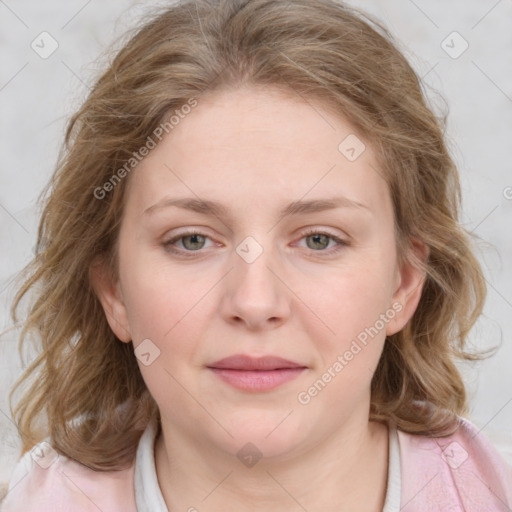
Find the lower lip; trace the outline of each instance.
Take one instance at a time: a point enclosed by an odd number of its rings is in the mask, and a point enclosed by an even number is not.
[[[292,368],[262,371],[251,371],[213,368],[209,368],[222,380],[236,388],[246,391],[261,392],[271,390],[298,377],[307,368]]]

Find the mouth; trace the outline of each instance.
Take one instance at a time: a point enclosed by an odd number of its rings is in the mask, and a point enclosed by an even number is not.
[[[206,367],[210,370],[224,382],[240,390],[255,392],[260,392],[272,390],[296,378],[305,371],[307,367],[298,363],[275,356],[266,356],[257,358],[241,354],[222,359]]]

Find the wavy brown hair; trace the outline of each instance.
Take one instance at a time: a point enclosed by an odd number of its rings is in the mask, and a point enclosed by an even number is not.
[[[377,154],[380,172],[387,181],[394,206],[396,237],[400,262],[406,261],[413,238],[429,247],[428,261],[414,261],[425,270],[424,289],[417,309],[405,328],[388,338],[372,381],[370,420],[391,422],[401,431],[438,437],[457,427],[457,417],[468,412],[465,386],[455,363],[456,359],[481,360],[484,354],[467,351],[467,335],[482,310],[486,289],[480,266],[473,253],[470,235],[459,225],[460,191],[457,171],[444,139],[445,117],[437,117],[427,102],[420,80],[386,29],[371,17],[333,0],[197,0],[172,4],[154,14],[135,30],[94,85],[85,102],[69,121],[57,166],[48,186],[39,228],[35,257],[27,267],[11,311],[15,322],[24,296],[32,298],[20,337],[20,353],[30,333],[40,342],[40,351],[10,392],[11,411],[17,423],[25,451],[46,435],[59,452],[97,470],[121,469],[132,462],[140,435],[149,421],[160,413],[139,372],[131,344],[122,343],[112,332],[91,283],[90,268],[99,256],[107,259],[116,278],[116,247],[128,175],[99,200],[96,193],[144,144],[158,126],[194,97],[200,103],[202,94],[249,85],[279,88],[347,118]],[[13,393],[22,386],[24,392],[13,408]]]

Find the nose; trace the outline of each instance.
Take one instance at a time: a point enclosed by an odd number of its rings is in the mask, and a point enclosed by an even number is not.
[[[287,287],[284,272],[274,251],[265,248],[254,240],[251,236],[247,238],[246,243],[242,242],[232,256],[233,269],[225,278],[221,310],[226,321],[235,324],[242,325],[251,330],[267,330],[275,328],[283,323],[290,316],[292,291]]]

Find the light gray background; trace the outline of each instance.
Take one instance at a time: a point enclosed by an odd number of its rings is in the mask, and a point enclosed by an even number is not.
[[[472,342],[479,347],[502,344],[496,356],[479,364],[462,368],[471,398],[471,418],[495,444],[512,465],[512,253],[511,227],[512,207],[511,139],[512,131],[512,2],[508,0],[387,0],[351,0],[351,4],[365,9],[382,20],[396,37],[412,64],[425,81],[445,98],[449,106],[448,136],[461,176],[464,203],[463,224],[486,242],[479,251],[489,288],[485,313],[472,332]],[[52,172],[63,136],[64,122],[85,97],[99,66],[94,61],[117,36],[134,23],[152,2],[81,0],[64,1],[0,0],[0,234],[0,331],[13,325],[7,312],[13,293],[13,278],[29,260],[36,238],[37,217],[36,198]],[[17,348],[17,332],[16,328],[0,336],[0,481],[8,479],[18,455],[19,443],[7,404],[8,390],[21,371]],[[31,47],[31,42],[44,30],[58,41],[58,48],[48,59],[42,59]],[[457,59],[450,57],[440,45],[454,30],[469,43],[469,48]],[[446,41],[458,51],[461,41],[451,38]],[[431,100],[442,109],[443,104],[434,92]]]

